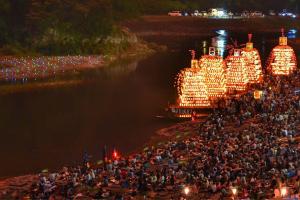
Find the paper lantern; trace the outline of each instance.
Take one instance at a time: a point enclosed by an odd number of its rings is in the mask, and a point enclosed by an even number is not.
[[[207,88],[204,81],[203,72],[200,68],[184,68],[179,74],[177,80],[177,87],[179,98],[178,97],[180,107],[197,108],[206,108],[211,106],[208,95]]]
[[[222,57],[220,56],[215,55],[215,48],[211,47],[209,50],[209,55],[206,55],[202,56],[199,62],[199,67],[203,70],[204,80],[204,81],[207,87],[208,95],[209,99],[211,100],[215,100],[222,97],[226,94],[226,85],[225,80],[226,82],[225,75],[225,68],[226,66],[224,61]]]
[[[256,90],[254,92],[254,99],[258,100],[262,98],[263,92],[264,91]]]
[[[247,44],[246,43],[246,48],[243,48],[241,52],[241,55],[245,57],[247,62],[247,71],[248,75],[249,83],[257,83],[261,81],[262,79],[262,68],[261,59],[259,53],[257,49],[253,48],[253,44],[251,41],[252,37],[252,33],[248,35],[249,40]]]
[[[231,55],[226,58],[226,63],[227,67],[226,72],[226,83],[227,91],[230,93],[237,91],[245,91],[247,88],[247,84],[249,83],[247,67],[247,60],[245,57],[241,56],[241,53],[239,49],[235,49],[234,51],[234,55]]]
[[[199,66],[198,60],[195,59],[195,52],[194,50],[190,50],[192,57],[191,63],[191,67],[189,68],[185,68],[182,70],[180,72],[177,76],[176,81],[176,85],[178,93],[179,98],[178,99],[180,108],[206,108],[211,106],[208,95],[207,88],[204,81],[203,71]]]
[[[297,66],[297,61],[295,53],[293,49],[293,48],[288,45],[287,44],[287,37],[284,36],[284,32],[282,29],[282,35],[279,39],[279,45],[272,49],[271,53],[267,62],[267,69],[274,75],[289,75],[296,70]]]

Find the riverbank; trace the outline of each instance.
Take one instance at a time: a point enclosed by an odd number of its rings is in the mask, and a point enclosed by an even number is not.
[[[0,94],[8,94],[16,92],[22,92],[35,89],[51,88],[76,85],[80,84],[83,80],[77,80],[76,76],[82,72],[95,69],[113,66],[117,63],[133,60],[140,60],[155,53],[156,52],[165,51],[167,47],[156,45],[156,44],[144,41],[128,31],[129,30],[123,29],[127,36],[128,47],[122,51],[103,55],[79,56],[8,56],[0,55],[0,82],[2,83],[0,87]],[[118,46],[119,40],[125,40],[126,39],[111,38],[110,40]]]
[[[224,29],[228,31],[235,32],[243,32],[247,33],[252,32],[268,32],[272,33],[277,32],[280,34],[280,29],[285,28],[286,30],[293,29],[300,29],[300,24],[298,23],[298,19],[293,19],[277,17],[254,18],[244,19],[212,19],[208,18],[188,17],[180,17],[158,16],[145,16],[138,19],[134,20],[127,21],[122,23],[122,26],[128,27],[129,29],[137,35],[143,38],[156,36],[177,37],[181,37],[202,36],[204,37],[214,35],[216,30]]]
[[[193,121],[182,122],[159,130],[155,132],[155,133],[149,140],[146,144],[144,144],[142,148],[136,150],[136,151],[124,156],[130,156],[131,154],[138,153],[142,151],[146,151],[147,149],[156,148],[161,146],[170,141],[180,141],[192,137],[196,136],[199,128],[199,122],[200,124],[204,121],[202,120],[198,121]],[[5,194],[10,194],[11,197],[18,196],[19,193],[24,194],[24,192],[30,190],[32,183],[39,181],[39,174],[30,174],[22,176],[7,178],[0,178],[0,198],[7,195]],[[45,174],[52,173],[47,171]],[[97,166],[97,163],[92,164]],[[39,173],[44,174],[43,171]]]
[[[183,167],[189,162],[187,161],[197,159],[198,153],[192,146],[194,142],[197,148],[200,148],[205,143],[209,148],[210,143],[206,144],[201,133],[199,136],[199,132],[204,127],[209,127],[213,125],[210,118],[209,123],[203,123],[203,121],[199,121],[193,122],[189,121],[180,123],[170,127],[162,129],[156,132],[156,139],[152,138],[144,149],[136,153],[137,155],[144,154],[151,152],[161,151],[171,144],[185,144],[190,145],[190,153],[185,155],[180,151],[187,151],[185,150],[177,150],[177,154],[180,154],[179,161]],[[34,187],[31,186],[38,182],[39,182],[41,176],[51,176],[51,172],[46,171],[36,175],[29,175],[11,178],[0,181],[0,198],[16,198],[16,199],[29,197],[29,193]],[[264,120],[260,118],[260,114],[247,118],[241,125],[237,125],[235,121],[230,122],[226,122],[226,126],[222,127],[222,132],[229,134],[236,133],[243,133],[247,135],[248,131],[256,127],[259,131],[263,128],[262,124]],[[144,194],[150,199],[170,199],[174,196],[178,198],[182,195],[182,191],[178,188],[168,186],[166,190],[158,191],[149,191]],[[211,192],[208,190],[203,190],[197,191],[194,185],[190,187],[192,193],[188,198],[197,200],[200,197],[204,199],[220,199],[222,195],[224,199],[232,199],[229,190],[225,196],[225,197],[220,193]],[[108,191],[112,192],[112,194],[122,194],[130,195],[130,190],[121,188],[116,180],[109,179],[109,184],[103,192],[104,195]],[[93,195],[97,195],[97,190],[89,188],[88,186],[78,185],[76,190],[79,198],[88,199],[93,199]],[[291,144],[287,137],[282,136],[277,138],[276,141],[282,148]],[[150,169],[159,169],[161,165],[151,163]],[[102,164],[97,163],[93,163],[92,168],[96,169],[102,167]],[[293,144],[298,144],[300,140],[300,136],[296,136],[293,141]],[[272,190],[267,193],[258,195],[267,195],[268,197],[272,196]],[[235,152],[234,148],[237,148],[231,144],[231,153]],[[143,198],[142,194],[136,194],[135,198]],[[244,191],[239,191],[241,196]],[[176,183],[183,180],[181,179],[176,181]],[[297,130],[299,130],[300,126],[297,126]],[[64,173],[65,168],[60,173]],[[197,139],[201,142],[198,144]],[[210,137],[214,137],[217,135],[213,135]],[[130,154],[129,157],[131,159]]]

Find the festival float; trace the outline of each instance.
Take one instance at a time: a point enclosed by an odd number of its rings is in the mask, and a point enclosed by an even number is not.
[[[204,77],[204,81],[206,85],[209,99],[213,102],[218,99],[224,97],[226,93],[226,87],[225,70],[226,66],[224,61],[222,57],[218,55],[216,55],[215,48],[210,46],[209,51],[209,55],[206,55],[202,56],[199,62],[199,65],[203,72]]]
[[[201,116],[199,110],[202,114],[203,109],[210,108],[211,104],[209,99],[207,85],[206,87],[203,70],[199,66],[198,60],[195,59],[195,51],[191,51],[192,54],[191,67],[182,69],[176,78],[175,87],[177,88],[178,96],[177,104],[169,106],[168,108],[172,115],[177,118],[191,118],[194,112],[198,117]]]
[[[238,92],[242,92],[246,90],[249,82],[248,76],[247,65],[247,59],[243,56],[241,54],[241,50],[239,49],[234,49],[233,55],[229,55],[226,59],[226,63],[227,67],[226,72],[226,84],[227,92],[231,94]]]
[[[292,47],[290,47],[287,43],[287,38],[284,34],[284,30],[282,28],[282,35],[279,39],[279,45],[273,48],[267,62],[267,68],[271,74],[276,75],[289,75],[295,71],[297,67],[297,61],[295,53]]]
[[[262,68],[261,59],[258,50],[253,47],[253,43],[251,42],[252,36],[252,34],[248,34],[248,38],[249,40],[245,48],[242,49],[241,54],[243,56],[247,59],[247,72],[250,85],[251,84],[258,83],[262,81]]]

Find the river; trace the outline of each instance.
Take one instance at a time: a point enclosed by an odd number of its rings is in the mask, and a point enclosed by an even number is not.
[[[81,80],[82,84],[73,86],[33,90],[8,94],[0,96],[0,155],[1,159],[0,172],[0,177],[8,177],[39,172],[44,169],[56,170],[66,165],[76,165],[82,161],[83,152],[87,151],[94,161],[100,160],[103,145],[107,145],[109,149],[117,148],[121,154],[127,154],[141,148],[158,129],[174,124],[174,121],[156,119],[155,116],[161,114],[168,102],[175,102],[176,92],[173,86],[175,75],[184,67],[189,66],[189,49],[197,49],[199,55],[205,52],[212,43],[222,49],[226,55],[225,46],[230,43],[230,38],[236,38],[244,44],[247,40],[247,33],[234,34],[220,31],[218,37],[199,38],[195,37],[175,38],[148,37],[143,39],[168,46],[168,51],[156,54],[144,59],[120,62],[110,67],[83,71],[72,78]],[[277,44],[278,34],[265,34],[261,33],[253,36],[255,45],[259,50],[264,61],[273,46]]]

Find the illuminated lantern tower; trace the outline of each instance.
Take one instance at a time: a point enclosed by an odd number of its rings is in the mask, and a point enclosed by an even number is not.
[[[239,49],[235,49],[233,55],[227,57],[226,60],[227,69],[226,70],[226,86],[229,93],[231,93],[237,91],[244,91],[247,89],[247,85],[249,82],[247,68],[247,60],[245,57],[241,56],[241,53]]]
[[[297,62],[295,53],[292,47],[288,46],[287,43],[287,37],[284,36],[284,31],[282,28],[282,35],[279,39],[279,45],[274,48],[273,49],[269,57],[267,64],[267,69],[274,75],[288,75],[292,73],[297,67]]]
[[[243,48],[241,52],[241,55],[247,58],[247,67],[249,83],[257,83],[261,81],[262,81],[262,68],[261,61],[259,53],[257,49],[253,48],[253,43],[251,42],[252,36],[252,34],[248,34],[249,41],[248,42],[246,45],[246,48]]]
[[[224,61],[222,57],[217,55],[216,55],[214,47],[210,47],[212,48],[209,48],[209,55],[205,55],[200,59],[199,64],[200,68],[203,70],[204,78],[205,83],[207,87],[209,99],[211,100],[215,100],[224,96],[226,92],[226,85],[225,80],[226,82],[225,75],[225,70],[226,66]]]
[[[204,81],[203,72],[200,68],[194,65],[193,67],[193,65],[189,68],[182,69],[177,78],[177,87],[179,98],[179,107],[194,108],[207,108],[211,105],[209,100],[207,88]],[[194,55],[193,57],[192,61],[193,59],[194,61]]]
[[[195,50],[189,50],[191,54],[192,58],[191,61],[191,68],[198,68],[199,67],[199,63],[197,59],[195,59],[195,54],[196,54]]]

